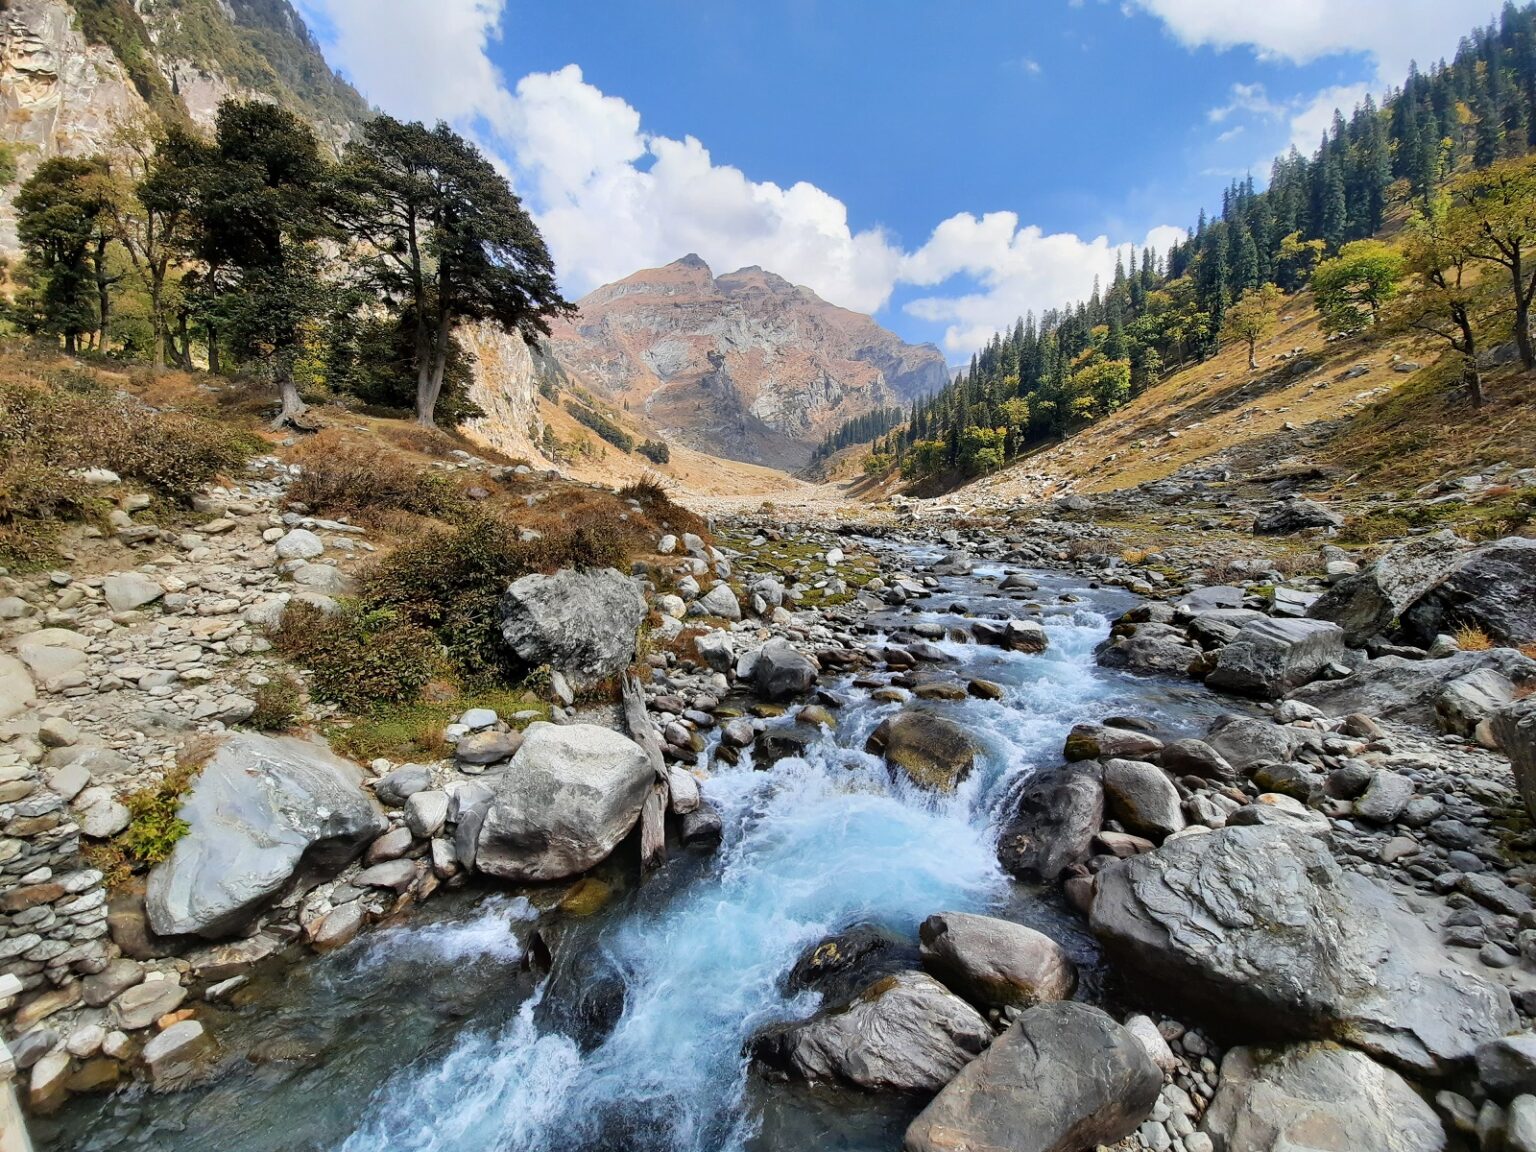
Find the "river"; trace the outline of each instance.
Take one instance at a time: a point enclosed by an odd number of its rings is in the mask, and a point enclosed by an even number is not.
[[[167,1096],[132,1088],[107,1097],[77,1099],[35,1129],[47,1149],[257,1152],[569,1152],[598,1149],[631,1152],[893,1152],[917,1102],[769,1083],[751,1071],[742,1046],[763,1025],[810,1014],[816,1000],[782,992],[782,978],[804,950],[824,936],[860,924],[878,924],[913,939],[921,919],[940,910],[991,911],[1033,925],[1060,940],[1085,970],[1082,997],[1102,994],[1093,942],[1059,902],[1013,882],[995,863],[996,819],[1013,791],[1036,769],[1056,762],[1072,723],[1128,712],[1153,719],[1165,734],[1198,734],[1225,705],[1193,684],[1138,678],[1098,668],[1091,653],[1133,597],[1054,574],[1036,574],[1050,648],[1038,656],[942,640],[960,675],[984,677],[1004,686],[1003,699],[923,703],[963,724],[985,751],[977,771],[951,796],[939,798],[896,781],[862,747],[874,725],[900,705],[875,702],[845,676],[824,684],[849,702],[804,759],[781,760],[768,771],[717,764],[703,789],[725,820],[725,840],[715,856],[679,855],[642,885],[628,885],[600,914],[555,928],[557,964],[547,977],[530,974],[519,961],[540,915],[526,897],[468,889],[419,910],[405,923],[366,933],[346,948],[254,981],[233,1007],[209,1016],[227,1054],[220,1077],[205,1087]],[[939,594],[874,618],[884,628],[961,623],[961,613],[1023,615],[1025,601],[996,591],[994,568],[943,580]]]

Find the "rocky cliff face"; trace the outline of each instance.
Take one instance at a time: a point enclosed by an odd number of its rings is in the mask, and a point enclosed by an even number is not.
[[[643,415],[667,437],[714,455],[790,469],[804,466],[816,441],[845,420],[878,408],[899,405],[945,384],[948,373],[942,354],[933,345],[910,346],[866,316],[837,307],[771,273],[752,266],[716,278],[701,258],[690,255],[661,268],[642,271],[584,297],[575,320],[557,327],[550,342],[557,357],[575,376]]]
[[[0,189],[0,252],[16,250],[15,223],[11,202],[17,187],[44,160],[57,155],[88,155],[108,149],[116,122],[178,105],[195,123],[211,124],[219,102],[229,95],[274,98],[310,118],[321,138],[338,145],[348,137],[355,121],[368,113],[360,96],[331,72],[288,0],[121,0],[115,5],[94,5],[90,12],[109,10],[110,19],[88,24],[69,0],[11,0],[0,7],[0,140],[11,146],[19,169],[16,183]],[[125,57],[140,70],[131,73]]]
[[[525,458],[532,462],[547,461],[540,442],[544,424],[539,414],[540,387],[545,384],[564,385],[568,380],[546,346],[530,347],[519,334],[505,332],[490,324],[474,324],[460,328],[457,335],[466,350],[476,358],[468,398],[485,413],[483,417],[466,421],[462,427],[472,438],[513,458]]]

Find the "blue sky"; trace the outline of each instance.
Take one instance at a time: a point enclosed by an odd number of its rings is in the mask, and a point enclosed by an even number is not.
[[[1044,308],[1084,294],[1125,243],[1165,243],[1235,176],[1251,170],[1262,183],[1270,158],[1295,140],[1310,152],[1333,109],[1400,80],[1411,57],[1425,63],[1454,52],[1458,37],[1493,13],[1487,0],[1269,0],[1052,0],[922,3],[899,0],[801,0],[532,3],[525,0],[300,0],[330,58],[375,104],[401,117],[451,121],[496,155],[546,231],[568,294],[696,250],[720,272],[755,262],[877,318],[910,340],[934,340],[956,361],[1025,307]]]

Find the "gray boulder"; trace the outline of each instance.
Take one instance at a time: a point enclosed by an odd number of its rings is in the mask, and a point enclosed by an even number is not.
[[[1536,681],[1536,662],[1516,651],[1508,648],[1456,653],[1438,660],[1413,660],[1398,656],[1384,656],[1368,662],[1350,676],[1334,681],[1319,681],[1292,691],[1289,698],[1314,706],[1330,717],[1342,717],[1357,712],[1376,719],[1392,719],[1428,726],[1435,724],[1434,703],[1449,683],[1481,670],[1492,670],[1515,685]]]
[[[1166,773],[1155,765],[1142,761],[1111,758],[1103,766],[1103,786],[1109,815],[1133,834],[1158,842],[1185,826],[1179,793]]]
[[[920,787],[937,792],[951,792],[970,774],[975,762],[976,748],[965,731],[952,721],[925,711],[908,709],[885,719],[871,734],[864,750],[871,754],[882,755],[890,768],[899,771]]]
[[[557,571],[554,575],[529,575],[512,582],[499,606],[502,636],[518,662],[528,670],[546,665],[564,674],[573,687],[582,688],[623,671],[634,660],[638,630],[646,611],[644,599],[633,581],[613,568]]]
[[[1311,528],[1337,528],[1344,522],[1342,517],[1314,501],[1298,497],[1277,504],[1256,516],[1253,526],[1253,532],[1258,535],[1289,535]]]
[[[1091,925],[1109,955],[1140,981],[1193,1014],[1215,1015],[1226,1028],[1265,1038],[1343,1040],[1418,1074],[1442,1074],[1471,1059],[1479,1044],[1512,1030],[1517,1020],[1507,991],[1467,972],[1423,919],[1404,908],[1390,889],[1356,873],[1343,871],[1322,841],[1294,827],[1229,826],[1208,834],[1171,840],[1158,850],[1113,864],[1099,873]]]
[[[1509,757],[1515,781],[1529,813],[1536,814],[1536,696],[1531,696],[1505,707],[1492,720],[1492,731],[1500,749]]]
[[[1357,647],[1389,628],[1412,604],[1453,569],[1467,544],[1448,530],[1416,538],[1393,547],[1365,571],[1339,581],[1308,609],[1308,617],[1336,622],[1344,629],[1347,644]]]
[[[1491,1040],[1476,1051],[1477,1077],[1489,1093],[1499,1100],[1506,1102],[1517,1096],[1536,1093],[1536,1034],[1528,1031]]]
[[[1069,761],[1105,758],[1136,758],[1156,755],[1163,747],[1162,741],[1148,734],[1134,729],[1087,723],[1074,725],[1064,743],[1064,757]]]
[[[1089,859],[1093,837],[1097,834],[1104,821],[1104,797],[1098,764],[1087,761],[1057,768],[1028,781],[1019,794],[1016,805],[999,838],[998,851],[1002,865],[1019,879],[1052,882],[1068,869]]]
[[[1139,1040],[1100,1009],[1067,1000],[1029,1009],[979,1057],[965,1066],[909,1126],[904,1143],[905,1152],[1074,1152],[1116,1142],[1129,1135],[1152,1113],[1162,1086],[1162,1075]]]
[[[1441,730],[1470,738],[1483,722],[1490,719],[1513,700],[1514,686],[1494,669],[1482,668],[1448,683],[1435,700],[1434,708]]]
[[[1097,662],[1104,667],[1117,668],[1144,674],[1169,675],[1185,675],[1201,654],[1201,650],[1189,643],[1182,631],[1167,625],[1146,623],[1133,626],[1132,635],[1111,636],[1098,647],[1095,654]]]
[[[992,917],[948,911],[928,917],[919,928],[920,954],[927,971],[974,1005],[982,1008],[1023,1007],[1070,998],[1077,987],[1077,971],[1067,953],[1052,939],[1028,927]]]
[[[718,617],[733,621],[741,619],[741,610],[739,601],[728,584],[719,583],[698,600],[707,615]]]
[[[107,575],[103,580],[102,593],[109,607],[115,612],[128,612],[163,598],[164,590],[160,583],[145,574],[135,571],[126,571]]]
[[[756,694],[765,700],[780,701],[802,695],[815,683],[817,676],[816,666],[807,657],[786,640],[772,639],[760,649],[752,666],[752,682]]]
[[[1193,617],[1187,624],[1188,633],[1206,647],[1218,647],[1232,642],[1246,625],[1266,617],[1264,613],[1254,609],[1238,608],[1224,608],[1205,611]]]
[[[36,701],[36,690],[27,666],[11,655],[0,652],[0,721],[8,720],[22,713]]]
[[[1215,689],[1275,700],[1313,679],[1326,667],[1344,656],[1343,630],[1330,622],[1304,619],[1268,618],[1247,624],[1232,642],[1219,651],[1215,667],[1206,678],[1207,685]]]
[[[866,1089],[934,1093],[989,1044],[993,1035],[984,1018],[972,1007],[927,974],[900,971],[876,981],[848,1003],[812,1017],[809,1021],[764,1033],[753,1039],[753,1055],[761,1064],[810,1082],[846,1082]]]
[[[1375,773],[1365,791],[1354,803],[1355,815],[1370,822],[1385,825],[1395,821],[1414,795],[1414,784],[1410,778],[1388,769],[1383,769]]]
[[[1264,719],[1251,717],[1231,717],[1218,720],[1209,733],[1206,742],[1239,772],[1246,773],[1262,763],[1286,762],[1292,759],[1305,742],[1305,736],[1299,730]]]
[[[1441,1152],[1446,1146],[1445,1132],[1434,1110],[1401,1076],[1357,1051],[1326,1042],[1303,1044],[1281,1049],[1231,1048],[1222,1062],[1219,1086],[1200,1128],[1211,1137],[1215,1152],[1298,1152],[1303,1149],[1334,1149],[1351,1152]]]
[[[478,831],[475,865],[481,872],[518,882],[553,881],[585,872],[607,857],[634,826],[656,775],[643,748],[628,738],[609,729],[589,724],[555,725],[538,721],[527,728],[522,746],[504,771],[481,778],[494,794]]]
[[[1536,539],[1509,537],[1479,547],[1461,556],[1452,569],[1406,609],[1401,618],[1405,634],[1420,645],[1431,643],[1436,635],[1466,624],[1479,628],[1496,642],[1514,647],[1536,642]]]
[[[1172,602],[1176,611],[1187,616],[1197,616],[1208,611],[1219,610],[1242,609],[1245,597],[1245,589],[1235,586],[1212,585],[1194,589],[1182,595]]]
[[[151,871],[146,890],[146,908],[152,929],[161,936],[193,934],[215,939],[236,933],[298,874],[334,876],[389,826],[362,787],[358,767],[331,754],[328,749],[293,738],[277,738],[242,732],[226,737],[200,772],[178,813],[189,828],[166,860]]]
[[[1203,740],[1186,738],[1169,742],[1161,751],[1159,759],[1162,766],[1176,776],[1193,775],[1208,779],[1231,779],[1235,774],[1234,768],[1219,751]]]

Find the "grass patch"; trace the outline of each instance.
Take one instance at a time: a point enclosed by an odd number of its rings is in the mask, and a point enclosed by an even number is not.
[[[186,745],[178,755],[176,763],[157,784],[131,792],[122,799],[130,814],[130,824],[112,840],[86,847],[82,853],[89,864],[102,872],[109,888],[118,887],[134,874],[145,872],[169,857],[175,845],[191,829],[179,816],[179,810],[199,771],[218,745],[210,738],[199,738]]]
[[[436,518],[451,518],[464,512],[468,505],[459,484],[443,472],[417,466],[395,453],[346,441],[329,430],[304,443],[293,455],[303,470],[289,490],[289,497],[315,511],[354,518],[364,522],[377,521],[382,513],[401,512]]]
[[[1495,646],[1491,637],[1481,628],[1473,625],[1461,625],[1452,634],[1459,648],[1465,651],[1489,651]]]
[[[515,728],[537,719],[549,719],[549,705],[528,692],[520,690],[503,690],[465,695],[448,701],[416,702],[379,707],[365,715],[329,726],[325,735],[339,754],[364,762],[381,757],[397,760],[439,759],[447,752],[442,737],[443,730],[455,717],[471,707],[489,707]],[[537,716],[526,721],[511,721],[513,715],[527,711],[537,712]]]

